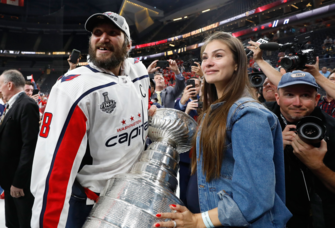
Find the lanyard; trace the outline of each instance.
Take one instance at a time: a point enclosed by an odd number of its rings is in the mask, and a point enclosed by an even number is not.
[[[308,189],[306,179],[303,171],[300,167],[300,170],[302,174],[303,179],[306,191],[309,202],[310,202],[310,197]],[[285,125],[286,127],[288,123],[287,122],[287,121],[282,114],[281,112],[280,114],[281,119],[282,117],[283,122]]]

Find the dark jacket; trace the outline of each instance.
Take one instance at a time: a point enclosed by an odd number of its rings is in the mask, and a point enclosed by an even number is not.
[[[330,191],[293,153],[293,148],[287,145],[284,151],[285,167],[286,197],[286,205],[293,215],[288,224],[289,224],[291,220],[299,219],[303,220],[309,217],[311,210],[311,204],[308,199],[308,194],[312,200],[313,198],[313,194],[317,194],[322,199],[323,218],[325,223],[325,227],[335,227],[335,194]],[[322,119],[326,127],[326,135],[325,140],[327,143],[327,152],[324,158],[324,164],[333,171],[335,171],[335,119],[330,116],[318,107],[316,107],[310,115]],[[277,115],[283,130],[286,126],[280,114],[280,108],[276,102],[266,102],[265,105],[266,106]],[[303,172],[306,180],[307,190],[303,178],[302,172]],[[318,220],[314,216],[313,220]]]
[[[39,111],[38,106],[34,100],[24,93],[20,96],[19,96],[13,105],[8,111],[0,127],[0,185],[5,189],[10,189],[11,185],[16,187],[25,189],[30,188],[30,181],[33,158],[39,130]]]
[[[174,106],[175,101],[178,97],[183,91],[185,87],[185,80],[182,75],[183,74],[178,74],[180,75],[176,75],[176,83],[174,87],[170,86],[169,86],[162,90],[160,96],[161,94],[162,107],[165,108],[173,108]],[[157,94],[155,92],[151,95],[151,99],[153,99],[157,98]]]
[[[181,98],[178,98],[175,102],[174,108],[181,111],[185,112],[186,108],[188,104],[191,100],[190,98],[185,104],[185,108],[180,108],[179,103]],[[191,118],[195,118],[199,115],[198,114],[197,110],[192,110],[189,112],[189,116],[193,117]],[[198,94],[197,97],[198,100],[200,98]]]

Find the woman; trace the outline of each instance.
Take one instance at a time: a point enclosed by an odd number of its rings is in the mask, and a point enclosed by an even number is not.
[[[202,68],[205,78],[203,93],[203,114],[198,118],[201,122],[196,137],[195,143],[196,153],[192,153],[192,172],[196,177],[196,181],[190,181],[189,189],[197,189],[196,194],[188,194],[193,199],[187,199],[187,205],[191,205],[191,211],[182,205],[170,205],[171,211],[175,209],[176,213],[160,213],[155,216],[162,218],[169,218],[174,220],[154,224],[154,227],[227,227],[231,226],[236,227],[244,226],[261,228],[278,227],[284,227],[291,215],[285,205],[285,184],[284,175],[283,144],[281,130],[278,120],[274,115],[251,97],[247,71],[247,59],[243,46],[239,40],[224,32],[217,32],[208,38],[201,49],[202,63]]]

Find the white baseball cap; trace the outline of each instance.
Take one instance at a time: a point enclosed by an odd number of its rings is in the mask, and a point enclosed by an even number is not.
[[[107,19],[108,20],[112,21],[115,25],[127,35],[128,39],[130,39],[130,36],[129,27],[124,17],[119,15],[119,14],[113,12],[107,11],[108,12],[101,13],[97,13],[90,16],[87,20],[85,24],[85,29],[90,32],[92,32],[97,23],[100,23]]]

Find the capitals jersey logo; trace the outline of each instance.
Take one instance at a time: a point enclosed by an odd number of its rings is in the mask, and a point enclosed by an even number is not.
[[[116,102],[114,100],[110,100],[108,97],[108,92],[104,92],[106,93],[103,93],[104,98],[104,102],[102,102],[101,106],[100,104],[100,109],[104,112],[109,113],[109,114],[113,112],[116,107]]]

